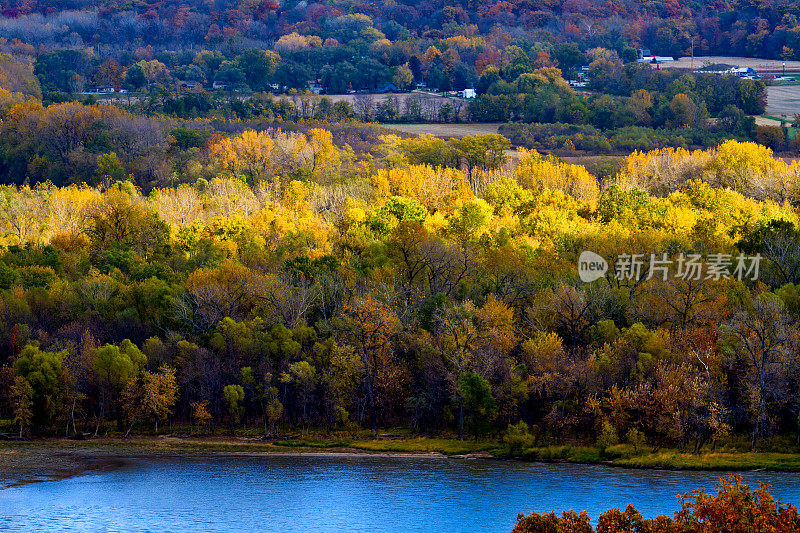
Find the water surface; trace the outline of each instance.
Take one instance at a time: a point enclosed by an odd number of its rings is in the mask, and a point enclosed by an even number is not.
[[[238,531],[281,532],[343,531],[366,532],[507,532],[512,530],[517,512],[587,510],[593,518],[608,507],[633,504],[647,517],[672,513],[679,507],[675,496],[697,487],[713,488],[720,473],[635,470],[599,466],[460,459],[307,455],[303,456],[129,458],[112,470],[91,472],[63,480],[32,483],[0,490],[0,530],[25,531],[61,531],[204,532]],[[745,481],[763,480],[773,483],[773,494],[788,502],[800,502],[800,473],[744,473]]]

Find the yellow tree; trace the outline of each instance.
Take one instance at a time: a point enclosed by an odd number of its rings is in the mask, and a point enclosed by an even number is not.
[[[235,137],[221,139],[211,147],[211,157],[221,170],[229,172],[233,176],[243,176],[253,183],[271,178],[273,174],[273,168],[272,155],[274,143],[273,139],[268,132],[264,131],[257,132],[252,130],[248,130]]]
[[[183,227],[201,218],[204,213],[204,203],[196,188],[186,184],[181,184],[175,189],[157,189],[152,192],[149,199],[153,209],[158,213],[160,217],[174,226]]]
[[[775,166],[775,160],[771,149],[752,142],[739,142],[732,139],[721,144],[718,148],[711,164],[711,168],[716,174],[716,184],[744,193],[749,192],[754,183],[764,179]]]
[[[332,175],[338,171],[341,166],[341,159],[339,151],[334,144],[331,131],[319,128],[315,128],[308,131],[308,143],[312,152],[313,161],[311,167],[312,172],[315,177],[329,179]]]
[[[177,400],[178,388],[174,369],[164,366],[156,374],[144,370],[136,377],[128,382],[121,396],[121,402],[129,425],[125,435],[129,434],[137,419],[147,417],[152,418],[155,424],[154,428],[156,433],[158,432],[158,423],[170,415],[172,408]]]
[[[190,402],[192,421],[199,426],[205,426],[213,419],[208,409],[209,400],[205,400],[201,401]]]
[[[47,194],[40,189],[32,189],[27,186],[18,189],[11,187],[7,187],[0,191],[0,226],[12,244],[23,244],[30,240],[36,240],[47,229],[46,204]]]
[[[190,275],[185,283],[189,297],[178,302],[178,316],[192,325],[195,329],[204,330],[216,324],[225,317],[240,319],[243,312],[252,305],[253,295],[253,274],[247,267],[231,262],[226,262],[218,267],[197,270]]]
[[[515,172],[516,181],[522,186],[531,190],[537,194],[547,189],[554,190],[560,190],[585,203],[594,204],[599,194],[599,186],[596,179],[583,166],[564,163],[551,156],[542,156],[536,151],[531,151],[521,148],[519,152],[519,159]]]
[[[637,188],[658,196],[664,196],[685,186],[687,181],[704,177],[712,158],[712,153],[700,150],[692,151],[681,148],[663,148],[647,152],[636,151],[627,156],[622,163],[618,176],[615,182],[621,189],[627,191]]]

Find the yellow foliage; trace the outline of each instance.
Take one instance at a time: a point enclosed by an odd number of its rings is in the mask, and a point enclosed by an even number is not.
[[[560,190],[572,196],[579,201],[593,205],[597,200],[599,193],[599,186],[595,177],[590,174],[584,167],[561,162],[551,156],[542,156],[536,150],[530,151],[520,147],[519,152],[519,161],[515,171],[516,180],[522,186],[531,190],[537,194],[545,190]]]
[[[562,340],[557,333],[541,331],[536,333],[532,339],[527,340],[522,344],[522,348],[525,362],[531,372],[535,373],[556,372],[562,367],[566,354],[564,349]]]
[[[716,173],[716,184],[744,193],[754,186],[758,186],[776,167],[776,161],[770,148],[751,142],[739,142],[731,139],[719,145],[710,168]]]
[[[636,151],[625,158],[615,183],[625,191],[638,188],[656,196],[664,196],[685,186],[689,180],[702,179],[718,187],[726,187],[756,199],[771,199],[778,202],[789,201],[796,202],[800,197],[800,163],[794,160],[790,163],[774,158],[772,150],[756,143],[730,140],[723,143],[715,150],[701,150],[691,151],[681,148],[667,148],[644,152]]]
[[[334,144],[330,131],[318,128],[310,130],[308,136],[302,133],[284,132],[280,130],[256,131],[248,130],[237,136],[222,139],[211,147],[211,156],[218,168],[234,177],[245,177],[249,182],[269,181],[276,177],[280,178],[284,183],[303,174],[326,179],[341,168],[341,154]]]
[[[661,196],[682,188],[688,180],[702,178],[712,158],[711,153],[701,150],[691,151],[681,148],[664,148],[647,152],[636,151],[626,157],[622,164],[617,178],[615,182],[620,188],[627,191],[636,188],[643,190],[653,195]]]
[[[458,198],[467,199],[472,196],[470,188],[461,171],[450,168],[432,167],[428,165],[413,165],[405,168],[381,169],[371,176],[374,192],[377,200],[382,203],[391,196],[402,196],[416,199],[430,211],[444,208],[450,205]]]
[[[273,169],[272,152],[274,143],[272,138],[267,131],[258,132],[249,130],[236,137],[222,139],[211,147],[211,155],[221,169],[229,172],[235,176],[245,176],[255,181],[271,179]]]

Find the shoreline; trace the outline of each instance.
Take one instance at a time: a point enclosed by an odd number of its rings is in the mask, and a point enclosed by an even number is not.
[[[65,479],[86,473],[124,467],[134,460],[152,458],[267,457],[298,457],[436,459],[489,460],[594,465],[607,467],[651,470],[728,472],[749,471],[800,472],[800,454],[761,452],[721,452],[700,454],[680,453],[675,450],[626,455],[622,449],[613,450],[617,456],[600,456],[594,447],[567,446],[529,449],[522,458],[503,454],[501,444],[421,438],[393,440],[335,441],[314,440],[304,441],[275,441],[230,437],[203,437],[189,438],[170,436],[140,437],[126,439],[111,437],[83,440],[56,438],[21,441],[0,441],[0,490],[29,483]]]

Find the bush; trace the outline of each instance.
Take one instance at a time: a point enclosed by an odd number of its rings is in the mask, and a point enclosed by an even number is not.
[[[535,436],[530,433],[529,427],[524,421],[520,421],[517,425],[513,425],[509,424],[504,440],[507,446],[507,454],[513,456],[518,456],[522,455],[525,449],[532,447],[535,443]]]
[[[520,513],[517,517],[517,524],[511,533],[590,533],[594,530],[598,533],[646,532],[657,533],[668,533],[682,531],[745,533],[756,531],[780,533],[800,533],[800,517],[796,508],[791,505],[783,506],[769,494],[769,486],[762,483],[759,489],[754,490],[741,482],[741,475],[733,475],[726,479],[721,479],[715,495],[708,495],[701,489],[681,497],[681,509],[675,513],[674,518],[660,516],[655,519],[644,519],[639,511],[629,504],[625,511],[614,508],[603,513],[598,517],[596,530],[592,529],[589,518],[585,511],[579,514],[573,511],[565,512],[560,519],[554,513],[544,514],[531,513],[528,517]]]

